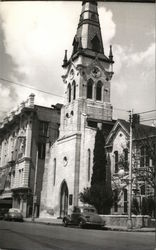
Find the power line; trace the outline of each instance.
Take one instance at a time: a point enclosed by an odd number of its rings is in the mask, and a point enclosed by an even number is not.
[[[156,108],[155,110],[151,110],[142,112],[136,113],[139,114],[143,114],[147,113],[156,112]]]
[[[56,94],[55,94],[51,92],[39,89],[29,85],[28,87],[26,84],[23,84],[16,82],[10,80],[2,77],[0,77],[0,80],[16,85],[18,85],[18,86],[30,89],[35,90],[39,92],[40,92],[50,95],[59,97],[64,98],[66,97]],[[113,110],[116,110],[125,112],[129,113],[129,110],[125,109],[117,108],[113,107]],[[152,112],[156,112],[156,110],[148,110],[150,111],[146,111],[137,113],[138,114],[142,114]],[[8,112],[6,111],[0,111],[1,112]],[[107,110],[106,108],[105,110]]]
[[[117,110],[129,113],[129,110],[118,108],[114,108],[113,106],[113,110]]]
[[[12,84],[17,85],[21,87],[23,87],[34,90],[47,94],[59,97],[64,98],[63,96],[55,94],[51,92],[42,90],[31,86],[28,86],[24,84],[19,83],[9,80],[5,78],[0,77],[0,80],[7,82]]]
[[[156,120],[156,118],[150,118],[148,119],[143,119],[139,121],[142,122],[149,121],[154,120],[152,121]]]

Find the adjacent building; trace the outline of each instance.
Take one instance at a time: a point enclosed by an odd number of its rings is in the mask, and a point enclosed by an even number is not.
[[[147,205],[144,203],[150,203],[151,209],[151,216],[154,211],[152,212],[152,206],[154,209],[154,205],[152,205],[152,198],[154,201],[154,188],[155,184],[154,175],[156,160],[156,128],[154,127],[141,124],[138,123],[133,125],[132,132],[132,200],[136,199],[135,200],[135,204],[132,204],[132,213],[150,213],[150,211],[145,211],[147,209],[142,207]],[[107,139],[106,146],[110,157],[112,178],[112,187],[114,194],[114,205],[112,209],[112,214],[127,214],[128,204],[128,198],[129,170],[130,154],[129,150],[130,130],[130,123],[124,120],[118,119],[114,125]]]
[[[73,40],[73,49],[72,54],[68,60],[67,51],[65,53],[63,64],[64,73],[62,77],[65,85],[65,102],[61,110],[60,131],[58,140],[50,147],[47,155],[43,181],[43,185],[41,199],[41,217],[50,216],[64,216],[73,206],[80,205],[79,194],[86,187],[90,186],[92,171],[93,157],[93,153],[96,131],[98,126],[103,130],[106,137],[113,126],[112,111],[113,111],[110,99],[111,80],[113,73],[113,63],[112,47],[110,47],[110,52],[108,58],[105,54],[102,39],[97,6],[97,1],[82,1],[82,8],[76,34]]]
[[[13,111],[6,117],[4,119],[0,125],[0,208],[8,208],[12,207],[21,209],[24,216],[31,216],[33,204],[35,204],[35,213],[38,217],[40,208],[40,195],[42,187],[42,182],[44,169],[46,149],[46,145],[54,143],[58,136],[60,120],[60,111],[61,105],[58,104],[50,108],[39,106],[34,104],[34,94],[31,94],[26,102],[21,103],[17,109]]]

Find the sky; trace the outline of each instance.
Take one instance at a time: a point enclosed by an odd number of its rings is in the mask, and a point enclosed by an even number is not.
[[[73,38],[76,33],[77,27],[82,6],[80,1],[44,1],[40,2],[23,1],[19,2],[0,2],[0,98],[1,102],[0,107],[0,120],[23,101],[27,99],[30,93],[35,93],[35,104],[51,107],[51,105],[64,102],[64,95],[65,87],[61,77],[64,73],[61,66],[64,58],[64,51],[68,49],[68,58],[71,54]],[[114,61],[114,73],[111,84],[111,100],[114,110],[113,119],[121,118],[128,119],[128,114],[127,110],[133,109],[134,113],[156,109],[155,57],[155,6],[151,3],[134,3],[98,2],[98,9],[105,53],[108,56],[110,43],[113,47]],[[143,119],[148,118],[156,119],[156,112],[142,116]],[[4,79],[30,87],[26,88],[3,80]],[[37,91],[31,88],[39,89],[52,94],[48,94]]]

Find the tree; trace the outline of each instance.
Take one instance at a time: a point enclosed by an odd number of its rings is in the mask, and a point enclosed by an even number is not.
[[[102,130],[98,129],[95,137],[94,158],[93,156],[93,171],[91,181],[91,187],[89,188],[85,188],[83,192],[81,193],[80,194],[80,199],[82,202],[94,205],[98,212],[99,213],[108,214],[112,205],[113,200],[112,199],[112,193],[110,177],[109,168],[109,160],[107,160],[105,148],[105,139]]]

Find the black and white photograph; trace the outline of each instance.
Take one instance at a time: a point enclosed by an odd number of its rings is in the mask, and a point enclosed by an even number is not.
[[[156,84],[155,67],[156,45],[156,5],[154,0],[118,0],[40,1],[2,1],[0,3],[0,250],[133,250],[156,250]]]

